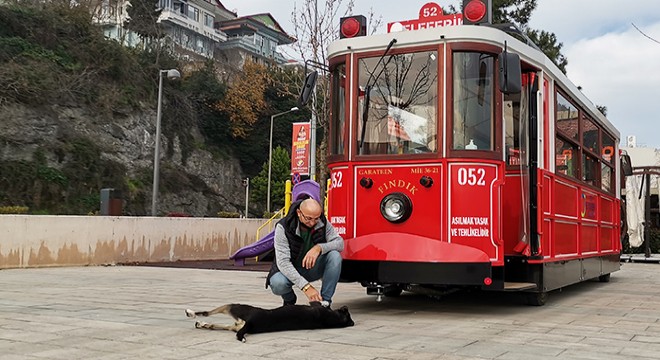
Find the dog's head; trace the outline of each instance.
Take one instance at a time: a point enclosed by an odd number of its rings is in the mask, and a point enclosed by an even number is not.
[[[336,311],[340,318],[341,323],[345,326],[354,326],[354,322],[352,319],[348,309],[347,306],[343,306],[337,310]]]

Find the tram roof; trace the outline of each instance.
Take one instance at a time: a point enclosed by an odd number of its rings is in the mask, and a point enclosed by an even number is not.
[[[328,47],[328,57],[330,58],[351,53],[384,50],[392,39],[397,38],[397,43],[391,48],[394,50],[403,46],[412,47],[440,44],[444,42],[459,42],[463,41],[484,43],[502,47],[506,40],[508,51],[519,54],[521,60],[542,69],[546,73],[550,75],[562,88],[570,93],[575,100],[612,134],[616,137],[617,143],[620,138],[620,132],[614,126],[596,107],[547,56],[539,50],[528,45],[501,30],[486,26],[462,25],[378,34],[360,37],[340,39],[331,43]]]

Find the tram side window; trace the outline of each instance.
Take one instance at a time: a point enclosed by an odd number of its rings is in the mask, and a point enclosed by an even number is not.
[[[333,69],[332,74],[332,106],[331,110],[332,116],[330,125],[331,141],[331,154],[344,154],[345,149],[344,142],[344,137],[346,124],[345,117],[345,96],[346,80],[345,64],[340,64]]]
[[[612,193],[614,192],[614,189],[612,185],[613,183],[613,172],[612,168],[608,165],[604,163],[601,163],[601,186],[602,190]]]
[[[582,181],[590,185],[595,186],[599,186],[599,179],[597,178],[598,172],[598,160],[595,158],[583,152],[582,165]]]
[[[605,132],[601,130],[602,144],[602,148],[600,154],[602,159],[601,164],[601,189],[610,193],[615,193],[615,188],[613,185],[615,181],[614,176],[615,172],[614,151],[615,147],[614,138]]]
[[[575,177],[577,176],[577,171],[576,171],[578,151],[577,146],[565,140],[560,137],[556,137],[556,153],[555,172],[563,174],[568,176]]]
[[[578,136],[578,111],[577,107],[567,100],[561,93],[557,93],[557,100],[556,115],[557,129],[567,136],[572,140],[579,141]]]
[[[358,115],[358,130],[356,138],[360,155],[383,154],[419,154],[436,152],[438,147],[437,136],[437,120],[438,56],[436,51],[421,52],[392,55],[385,65],[379,61],[380,57],[362,58],[359,62]],[[374,72],[381,73],[374,84],[367,84]],[[368,104],[368,118],[363,122],[364,108]],[[365,94],[370,90],[367,104]]]
[[[526,151],[527,147],[528,123],[525,119],[528,119],[528,97],[526,88],[527,84],[523,81],[523,90],[518,94],[507,94],[504,96],[503,109],[504,133],[505,132],[506,159],[507,165],[520,166],[527,166],[527,156]]]
[[[583,147],[595,153],[598,153],[598,140],[599,130],[597,126],[589,119],[584,116],[581,123],[582,125],[582,141]]]
[[[613,164],[614,158],[614,153],[615,145],[613,137],[612,137],[604,132],[603,131],[602,143],[603,141],[603,146],[601,151],[601,155],[604,161]]]
[[[494,57],[488,54],[473,52],[455,52],[453,56],[453,143],[452,148],[456,150],[493,150],[494,146],[493,116],[494,112]]]

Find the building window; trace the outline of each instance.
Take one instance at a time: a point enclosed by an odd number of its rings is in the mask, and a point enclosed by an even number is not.
[[[197,22],[199,22],[199,9],[198,9],[193,6],[188,5],[188,17],[192,19]]]
[[[214,24],[214,17],[206,13],[204,15],[204,25],[212,28]]]

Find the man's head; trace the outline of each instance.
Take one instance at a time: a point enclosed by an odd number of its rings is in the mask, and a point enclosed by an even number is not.
[[[322,207],[315,199],[309,198],[302,201],[300,206],[297,210],[297,214],[300,222],[301,223],[310,228],[315,226],[320,217],[322,213]]]

